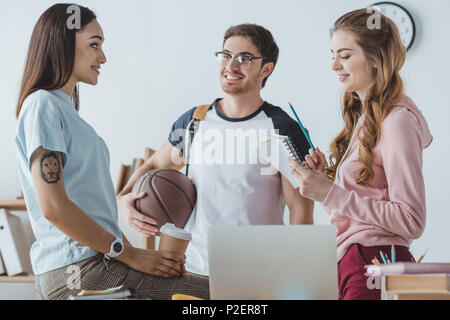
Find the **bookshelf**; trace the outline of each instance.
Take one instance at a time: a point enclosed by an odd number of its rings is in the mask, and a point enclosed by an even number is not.
[[[38,300],[40,299],[35,290],[35,280],[34,276],[22,275],[16,276],[0,276],[0,300]]]
[[[0,200],[0,209],[13,210],[21,211],[25,211],[27,210],[25,200],[23,199],[18,199],[16,200]],[[0,275],[0,283],[34,283],[35,279],[33,275],[24,275],[14,276]]]
[[[30,275],[22,275],[20,276],[0,276],[0,283],[34,283],[35,279],[35,277]]]

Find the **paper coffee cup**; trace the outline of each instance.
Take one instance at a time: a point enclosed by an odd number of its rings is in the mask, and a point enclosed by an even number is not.
[[[167,223],[160,228],[160,235],[159,250],[175,252],[183,256],[192,237],[191,233],[182,229],[176,227],[174,224]]]

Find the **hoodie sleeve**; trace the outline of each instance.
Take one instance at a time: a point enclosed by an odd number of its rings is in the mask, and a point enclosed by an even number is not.
[[[379,144],[380,152],[388,186],[389,201],[380,201],[373,198],[360,196],[354,191],[347,190],[335,184],[332,187],[323,203],[325,207],[333,209],[340,214],[362,223],[375,225],[395,234],[399,235],[406,239],[416,239],[420,237],[425,227],[426,217],[425,190],[422,169],[422,156],[423,146],[420,126],[413,113],[404,109],[394,112],[388,116],[383,123]]]

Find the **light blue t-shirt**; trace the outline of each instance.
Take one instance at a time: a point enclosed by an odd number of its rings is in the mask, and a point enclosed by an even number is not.
[[[31,223],[36,239],[32,246],[30,255],[34,273],[37,275],[78,262],[98,254],[96,251],[73,240],[50,223],[43,215],[39,207],[35,190],[33,184],[30,159],[35,150],[41,146],[45,149],[62,153],[64,173],[64,181],[66,192],[70,200],[77,205],[103,228],[118,238],[122,239],[122,234],[118,226],[118,214],[114,186],[109,172],[110,166],[109,152],[105,143],[88,123],[83,120],[75,109],[70,97],[61,90],[48,91],[40,90],[28,96],[24,101],[19,118],[16,137],[19,175]]]

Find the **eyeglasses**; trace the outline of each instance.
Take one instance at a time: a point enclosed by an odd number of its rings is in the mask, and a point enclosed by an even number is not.
[[[232,55],[230,53],[224,52],[216,52],[215,55],[217,58],[218,63],[223,67],[228,65],[231,60],[233,59],[238,62],[240,67],[244,69],[248,69],[250,67],[253,60],[264,59],[268,58],[266,57],[256,57],[249,55],[244,54]]]

